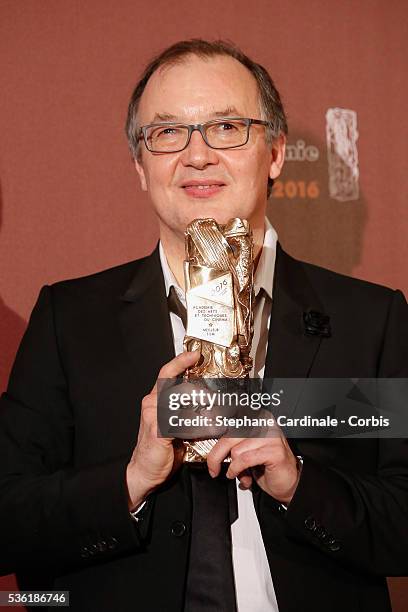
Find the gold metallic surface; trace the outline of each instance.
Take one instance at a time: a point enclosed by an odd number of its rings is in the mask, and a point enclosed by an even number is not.
[[[252,360],[250,355],[253,333],[253,304],[254,300],[253,277],[253,245],[252,234],[248,221],[234,218],[224,225],[218,225],[214,219],[196,219],[189,224],[185,232],[186,259],[184,265],[187,311],[187,329],[184,341],[184,349],[190,351],[200,349],[201,357],[195,366],[187,370],[184,377],[185,381],[201,378],[247,378],[252,368]],[[186,450],[184,461],[204,461],[217,440],[184,441]]]

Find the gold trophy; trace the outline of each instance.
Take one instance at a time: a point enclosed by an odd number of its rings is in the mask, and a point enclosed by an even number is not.
[[[248,221],[234,218],[224,225],[218,225],[214,219],[208,219],[196,219],[189,224],[185,232],[186,259],[184,265],[187,312],[187,325],[184,347],[186,351],[200,350],[201,356],[196,365],[185,372],[184,381],[190,381],[200,379],[247,379],[252,368],[252,359],[250,355],[253,333],[253,304],[254,300],[253,279],[253,246],[252,233]],[[212,439],[183,441],[185,451],[183,461],[188,462],[205,462],[208,454],[218,440]]]

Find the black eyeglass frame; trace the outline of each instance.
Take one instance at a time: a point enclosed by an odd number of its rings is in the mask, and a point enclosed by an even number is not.
[[[271,123],[263,120],[257,119],[238,117],[227,117],[225,118],[211,120],[204,123],[192,124],[185,124],[178,122],[167,122],[150,124],[140,127],[138,141],[143,140],[148,151],[152,153],[174,153],[183,151],[190,143],[192,133],[196,130],[200,132],[203,139],[207,146],[213,149],[221,150],[236,148],[246,145],[249,139],[250,126],[254,124],[261,125],[268,127],[272,127]],[[222,147],[214,147],[208,143],[204,130],[205,126],[210,124],[225,123],[236,120],[245,122],[247,129],[246,141],[238,145]],[[150,148],[148,144],[147,133],[147,129],[154,127],[170,127],[172,126],[179,126],[188,128],[188,135],[186,144],[182,148],[170,151],[158,151]]]

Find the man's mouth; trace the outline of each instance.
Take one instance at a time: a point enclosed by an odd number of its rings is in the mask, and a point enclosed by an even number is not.
[[[193,181],[187,181],[180,186],[185,190],[186,194],[192,197],[209,197],[218,194],[226,184],[217,180],[209,180],[209,182],[192,180]]]
[[[215,184],[209,184],[204,185],[198,185],[193,187],[197,187],[199,189],[208,189],[215,185]],[[184,186],[184,188],[187,188],[192,187],[194,186]]]

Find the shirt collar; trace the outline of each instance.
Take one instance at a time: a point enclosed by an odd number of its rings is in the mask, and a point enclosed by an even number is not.
[[[159,243],[159,249],[160,261],[163,273],[165,284],[166,295],[168,298],[171,286],[174,286],[177,295],[184,305],[185,303],[185,294],[178,284],[176,279],[168,263],[161,240]]]
[[[277,234],[267,217],[265,217],[265,229],[264,240],[261,254],[258,263],[254,278],[254,290],[256,297],[263,288],[269,298],[272,298],[272,294],[273,280],[276,256]],[[180,288],[174,275],[169,266],[161,241],[159,241],[159,247],[160,261],[163,273],[165,283],[166,295],[168,297],[171,286],[174,286],[178,297],[185,305],[185,296],[184,291]]]
[[[276,231],[271,224],[267,217],[265,217],[265,230],[263,246],[254,277],[254,288],[255,296],[257,296],[262,288],[268,296],[268,297],[272,299],[272,292],[276,255],[276,249],[278,237]]]

